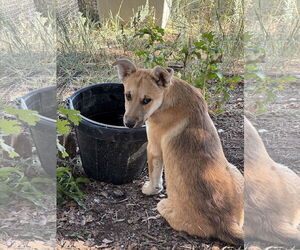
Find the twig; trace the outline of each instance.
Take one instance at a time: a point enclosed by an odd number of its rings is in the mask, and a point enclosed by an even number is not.
[[[159,242],[159,240],[152,236],[147,233],[142,233],[143,236],[147,237],[147,238],[157,242]]]
[[[175,250],[177,246],[178,243],[175,243],[175,244],[172,248],[171,250]]]
[[[147,219],[148,229],[149,231],[150,229],[150,223],[149,216],[146,210]]]

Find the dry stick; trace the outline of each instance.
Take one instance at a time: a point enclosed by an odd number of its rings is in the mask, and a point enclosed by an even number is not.
[[[126,198],[117,202],[115,203],[120,203],[124,202],[128,200],[128,198]]]
[[[178,243],[174,243],[176,244],[172,247],[172,250],[175,250],[176,248]]]
[[[150,225],[149,216],[146,210],[147,221],[148,229],[149,230],[150,229]]]
[[[159,242],[161,241],[152,236],[147,233],[142,233],[143,236],[147,237],[147,238],[157,242]]]

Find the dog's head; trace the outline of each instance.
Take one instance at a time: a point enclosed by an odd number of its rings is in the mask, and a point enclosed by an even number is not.
[[[130,128],[136,128],[141,127],[148,118],[159,109],[163,101],[164,91],[168,88],[171,83],[171,79],[174,71],[170,68],[166,68],[158,66],[152,69],[138,69],[130,60],[117,60],[112,66],[117,66],[120,79],[124,83],[125,97],[125,104],[124,125]]]

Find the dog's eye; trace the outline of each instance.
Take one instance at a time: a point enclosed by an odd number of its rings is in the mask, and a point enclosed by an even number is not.
[[[130,93],[128,93],[125,95],[127,100],[130,101],[132,100],[132,97]]]
[[[141,102],[142,105],[145,105],[151,102],[153,100],[151,98],[147,98],[145,97]]]

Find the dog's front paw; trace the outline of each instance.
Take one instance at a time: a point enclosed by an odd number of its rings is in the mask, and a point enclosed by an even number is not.
[[[151,182],[150,181],[146,181],[148,182],[145,182],[142,188],[142,193],[146,195],[153,195],[157,194],[161,192],[163,188],[162,186],[153,186]]]

